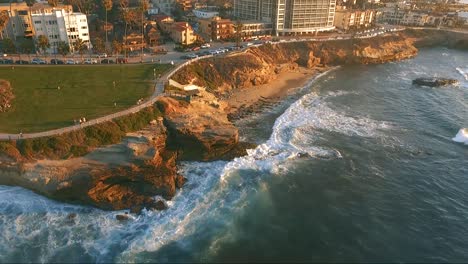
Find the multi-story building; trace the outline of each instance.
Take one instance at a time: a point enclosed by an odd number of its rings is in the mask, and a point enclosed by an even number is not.
[[[356,29],[364,27],[368,27],[372,25],[375,21],[376,11],[368,9],[369,10],[359,10],[343,9],[339,9],[341,10],[336,10],[334,23],[336,28],[343,29],[343,30]]]
[[[195,9],[192,11],[194,15],[198,18],[212,18],[219,15],[219,12],[214,10],[204,9]]]
[[[170,28],[170,35],[174,42],[184,45],[190,45],[194,43],[197,39],[197,37],[194,32],[191,26],[186,22],[173,22]]]
[[[269,36],[271,35],[273,30],[273,26],[271,22],[264,22],[253,20],[246,20],[241,22],[241,31],[240,33],[243,40],[258,37],[262,37]],[[233,26],[236,27],[236,25]]]
[[[209,19],[199,19],[199,29],[205,40],[224,40],[232,38],[234,35],[235,30],[233,22],[229,19],[223,19],[217,16]]]
[[[333,25],[335,12],[336,0],[234,0],[234,15],[237,19],[246,20],[257,20],[265,22],[272,22],[274,31],[276,35],[303,34],[312,33],[320,31],[326,31],[334,29]]]
[[[33,7],[31,16],[36,38],[41,35],[45,35],[49,39],[50,47],[47,52],[56,54],[59,42],[65,42],[70,46],[70,50],[74,52],[74,43],[80,38],[89,48],[91,47],[87,19],[85,14],[73,12],[71,6],[65,8],[40,7],[34,8]]]
[[[15,40],[22,37],[26,37],[30,38],[34,36],[34,30],[31,21],[30,11],[30,7],[24,2],[20,3],[0,3],[0,12],[7,12],[9,17],[8,22],[2,30],[1,36]]]
[[[170,14],[171,14],[175,4],[175,0],[152,0],[152,3],[158,8],[161,13]]]

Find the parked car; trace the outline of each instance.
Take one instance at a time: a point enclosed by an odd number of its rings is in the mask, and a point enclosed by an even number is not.
[[[13,64],[14,63],[12,59],[0,59],[0,64]]]
[[[63,60],[55,59],[51,59],[50,62],[50,64],[56,64],[56,65],[60,64],[64,64],[64,61]]]
[[[76,62],[72,59],[68,59],[65,63],[65,64],[72,65],[76,64]]]
[[[25,60],[19,60],[15,61],[15,64],[29,64],[29,61]]]
[[[97,57],[102,58],[106,58],[109,56],[105,53],[101,53],[97,55],[99,56]]]
[[[212,46],[208,43],[204,43],[206,44],[203,44],[199,47],[203,49],[209,48]]]
[[[89,58],[87,58],[83,60],[83,64],[97,64],[97,60],[95,59]]]
[[[195,51],[201,50],[200,49],[200,47],[194,47],[190,50]]]
[[[114,64],[115,63],[114,60],[110,59],[103,59],[102,61],[101,59],[101,64]]]
[[[45,60],[38,58],[33,58],[31,62],[31,64],[47,64]]]
[[[116,63],[128,63],[128,59],[121,57],[116,59]]]
[[[197,55],[192,53],[193,54],[188,54],[181,56],[181,59],[194,59],[198,57]]]

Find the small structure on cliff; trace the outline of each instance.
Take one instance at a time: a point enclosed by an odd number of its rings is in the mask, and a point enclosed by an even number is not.
[[[11,103],[15,96],[14,96],[11,85],[8,81],[0,79],[0,112],[4,112],[8,111],[11,107]]]
[[[183,99],[189,102],[193,99],[192,98],[199,95],[201,90],[204,90],[204,88],[196,85],[191,84],[183,85],[171,79],[170,79],[168,84],[165,88],[165,92],[168,96],[175,97],[179,99]]]

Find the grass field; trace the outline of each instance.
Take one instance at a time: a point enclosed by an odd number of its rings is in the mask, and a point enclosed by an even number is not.
[[[170,65],[143,65],[124,65],[50,66],[0,66],[0,78],[10,81],[16,97],[13,101],[12,109],[5,113],[0,113],[0,133],[38,132],[66,126],[73,125],[73,120],[84,117],[88,120],[125,109],[136,104],[139,98],[148,98],[153,93],[153,74],[154,68],[157,76],[170,68]]]

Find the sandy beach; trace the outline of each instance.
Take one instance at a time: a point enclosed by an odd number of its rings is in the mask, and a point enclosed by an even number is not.
[[[262,104],[258,104],[259,101],[277,101],[288,95],[291,90],[303,86],[312,78],[328,69],[327,67],[323,67],[310,69],[301,67],[296,71],[289,71],[278,74],[270,83],[238,90],[233,93],[226,101],[230,107],[226,110],[231,117],[238,116],[243,116],[242,112],[254,108],[261,108]]]

